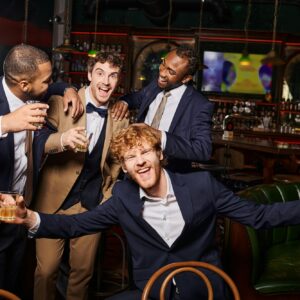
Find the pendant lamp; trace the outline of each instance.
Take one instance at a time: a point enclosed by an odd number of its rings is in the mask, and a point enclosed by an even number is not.
[[[63,44],[53,49],[54,52],[64,53],[68,53],[76,51],[78,51],[76,48],[71,45],[70,41],[71,21],[70,19],[71,15],[71,1],[73,0],[66,0],[65,4],[64,23],[64,39]]]
[[[198,38],[199,42],[198,46],[198,50],[199,66],[199,70],[208,69],[208,66],[204,65],[202,61],[202,56],[200,54],[200,41],[202,28],[203,12],[204,4],[205,0],[201,0],[200,3],[200,12],[199,21]]]
[[[278,55],[275,50],[276,30],[277,24],[278,10],[279,0],[275,0],[274,13],[273,21],[272,36],[272,45],[271,50],[261,61],[262,64],[266,64],[274,66],[278,66],[286,64],[285,63],[285,61],[280,57]]]
[[[96,56],[98,51],[96,49],[97,38],[98,22],[98,14],[99,4],[99,0],[96,0],[95,16],[94,29],[94,35],[93,42],[91,48],[88,52],[88,56],[90,57],[94,57]]]
[[[239,60],[239,63],[241,67],[246,68],[251,66],[251,61],[250,56],[248,52],[248,29],[249,21],[251,14],[252,0],[248,0],[247,13],[244,26],[245,38],[245,44],[244,49],[241,56]]]

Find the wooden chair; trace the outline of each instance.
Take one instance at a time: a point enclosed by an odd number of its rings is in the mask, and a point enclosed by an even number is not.
[[[0,290],[0,299],[13,300],[22,300],[19,297],[12,293],[8,291],[1,289]]]
[[[199,268],[207,269],[216,273],[224,279],[224,280],[229,286],[232,292],[233,296],[235,300],[240,300],[239,292],[235,284],[232,280],[224,271],[217,267],[213,265],[204,262],[192,261],[188,261],[184,262],[178,262],[169,264],[161,268],[154,273],[150,278],[144,288],[141,300],[147,300],[149,296],[150,291],[153,285],[158,278],[167,271],[174,269],[174,270],[170,272],[164,280],[161,286],[160,291],[160,300],[165,300],[165,290],[169,282],[176,274],[184,272],[192,272],[199,276],[203,280],[207,287],[208,291],[208,300],[213,300],[213,289],[211,284],[208,278]]]

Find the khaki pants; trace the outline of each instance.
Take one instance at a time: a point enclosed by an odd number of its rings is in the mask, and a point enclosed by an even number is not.
[[[70,270],[67,291],[67,300],[84,300],[88,299],[88,284],[93,274],[95,258],[101,233],[94,234],[68,240],[58,239],[36,239],[36,246],[37,266],[35,271],[34,294],[34,300],[54,300],[56,292],[56,280],[61,259],[63,254],[65,243],[69,241],[69,246],[70,250],[69,255],[69,260]],[[62,210],[57,213],[60,214],[70,215],[86,211],[86,209],[82,208],[80,203],[79,203],[66,210]]]

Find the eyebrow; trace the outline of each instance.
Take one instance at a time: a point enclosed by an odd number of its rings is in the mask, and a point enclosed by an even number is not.
[[[106,73],[106,71],[99,67],[97,69],[96,67],[94,71],[100,71]],[[108,76],[110,76],[114,74],[119,74],[120,72],[119,71],[115,71],[108,74]]]

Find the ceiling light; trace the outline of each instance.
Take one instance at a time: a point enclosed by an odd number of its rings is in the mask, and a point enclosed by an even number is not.
[[[244,26],[245,38],[245,46],[240,59],[239,58],[239,63],[241,67],[250,67],[251,63],[251,60],[249,56],[248,49],[248,29],[249,21],[251,13],[251,4],[252,6],[251,0],[248,0],[247,13]]]
[[[76,51],[78,51],[76,48],[71,45],[70,40],[70,35],[71,23],[70,18],[71,12],[70,1],[73,1],[71,0],[66,0],[65,5],[64,24],[64,31],[65,29],[64,35],[64,39],[63,44],[53,49],[54,52],[68,53]]]
[[[272,45],[271,50],[261,61],[262,64],[266,64],[274,66],[278,66],[286,64],[285,63],[283,59],[279,57],[275,50],[276,31],[278,12],[278,8],[279,0],[275,0],[274,13],[273,21],[272,36]]]

